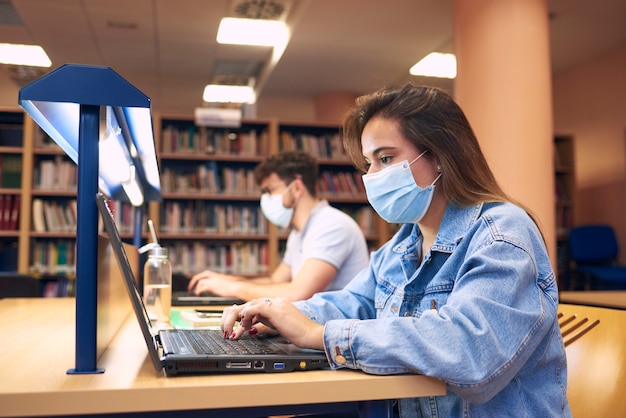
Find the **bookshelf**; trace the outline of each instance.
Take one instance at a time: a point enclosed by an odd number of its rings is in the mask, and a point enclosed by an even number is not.
[[[375,248],[388,238],[388,225],[377,216],[367,202],[361,178],[343,150],[338,125],[289,122],[275,120],[244,120],[240,128],[213,128],[195,126],[192,116],[156,115],[154,124],[162,181],[163,202],[150,204],[149,216],[158,226],[159,240],[167,247],[178,274],[189,275],[211,266],[223,272],[252,276],[270,272],[278,265],[288,233],[266,221],[259,207],[260,191],[253,178],[253,169],[269,155],[285,150],[304,150],[317,157],[320,167],[320,197],[327,199],[331,204],[351,214],[361,226],[371,247]]]
[[[13,220],[10,226],[2,222],[0,229],[0,273],[36,276],[41,280],[42,296],[72,296],[74,292],[76,239],[76,179],[77,167],[55,143],[20,109],[14,110],[0,110],[0,172],[5,181],[7,155],[19,174],[0,186],[1,213],[5,212],[7,200],[12,206]],[[112,202],[123,237],[129,239],[131,235],[132,215],[128,217],[129,205],[121,202]]]
[[[573,219],[575,203],[575,175],[574,144],[573,137],[569,136],[561,135],[554,137],[555,204],[556,216],[557,262],[557,272],[560,287],[567,287],[569,270],[568,239],[569,231],[573,225]]]
[[[168,246],[178,273],[188,275],[210,264],[225,272],[253,275],[273,270],[280,260],[287,234],[265,220],[259,209],[259,193],[251,176],[252,169],[267,156],[284,149],[303,149],[317,156],[320,166],[320,195],[333,205],[351,214],[363,228],[370,248],[376,248],[386,241],[393,232],[393,226],[380,219],[370,207],[363,191],[360,175],[343,152],[336,125],[276,120],[244,120],[241,129],[203,128],[195,126],[192,115],[154,115],[155,138],[163,189],[163,202],[149,202],[147,215],[155,222],[160,239]],[[34,219],[43,203],[62,209],[68,219],[76,194],[73,174],[76,169],[54,142],[49,140],[21,109],[0,109],[0,195],[2,199],[2,216],[6,211],[6,200],[19,209],[11,227],[4,223],[0,229],[0,272],[36,275],[42,279],[42,288],[47,295],[72,293],[75,244],[75,224],[71,220],[54,230],[44,219],[44,228],[36,228]],[[574,138],[567,136],[555,136],[554,144],[555,201],[559,281],[564,284],[567,273],[567,234],[572,225],[575,202]],[[119,202],[112,202],[123,237],[130,240],[134,213]],[[21,165],[21,174],[6,182],[6,156],[11,163]],[[52,182],[48,170],[63,181],[59,184]],[[50,256],[66,254],[50,266]],[[214,173],[210,182],[208,172]]]
[[[23,134],[24,126],[24,115],[21,111],[0,110],[0,271],[5,272],[16,271],[19,245],[19,234],[20,210],[22,199],[22,174],[24,162]]]
[[[32,175],[29,181],[31,201],[30,253],[28,261],[28,273],[43,277],[58,277],[59,288],[57,294],[61,296],[73,294],[72,283],[60,278],[75,278],[76,228],[76,203],[77,171],[76,166],[54,142],[45,135],[39,127],[35,126],[32,141]],[[46,292],[50,295],[54,294],[54,282],[49,280]]]
[[[276,151],[291,150],[303,150],[315,156],[319,164],[320,178],[318,184],[320,197],[328,200],[330,204],[351,215],[357,222],[363,231],[370,248],[375,249],[387,241],[391,233],[391,226],[379,217],[368,203],[360,172],[356,169],[343,147],[339,125],[290,122],[278,121],[278,141]],[[281,233],[280,238],[285,239],[286,235]]]
[[[268,155],[273,126],[270,121],[244,121],[240,128],[217,128],[196,126],[191,116],[156,116],[154,123],[162,185],[162,202],[150,203],[149,215],[157,227],[160,243],[168,248],[175,274],[189,276],[210,266],[221,272],[243,275],[255,275],[268,272],[274,256],[269,254],[270,227],[261,212],[258,201],[260,193],[253,176],[254,167]]]
[[[171,115],[153,114],[156,147],[162,187],[162,201],[147,204],[147,218],[154,220],[160,242],[169,248],[176,274],[189,275],[210,265],[224,272],[253,276],[271,271],[278,265],[288,233],[266,221],[259,208],[260,192],[252,176],[253,168],[269,155],[285,149],[303,149],[316,156],[320,166],[319,195],[357,219],[371,248],[377,248],[390,237],[393,227],[378,217],[368,204],[363,187],[361,177],[343,150],[337,125],[276,120],[243,120],[241,128],[213,128],[196,126],[192,115]],[[75,166],[66,156],[21,109],[0,111],[0,126],[9,130],[11,140],[5,140],[7,132],[0,134],[0,155],[13,155],[20,158],[22,168],[19,187],[0,188],[1,195],[18,196],[20,207],[17,230],[0,229],[0,249],[11,248],[8,252],[18,264],[10,267],[11,272],[36,276],[42,279],[42,288],[47,296],[72,294],[76,237],[73,207],[76,197]],[[124,240],[132,240],[133,212],[123,204],[113,201],[113,211]],[[44,207],[57,216],[57,222],[47,220]]]

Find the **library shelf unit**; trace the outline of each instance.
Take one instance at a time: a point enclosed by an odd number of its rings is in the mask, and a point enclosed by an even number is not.
[[[315,156],[318,160],[320,176],[318,183],[319,189],[319,197],[327,200],[332,205],[351,215],[357,222],[363,231],[370,248],[375,250],[391,236],[391,226],[379,217],[368,203],[362,180],[362,173],[357,170],[343,148],[339,126],[326,123],[294,122],[278,121],[278,140],[274,152],[289,150],[303,150]],[[286,239],[286,233],[282,232],[280,236],[281,240]]]
[[[270,265],[275,262],[269,252],[271,229],[261,212],[258,201],[260,194],[253,177],[253,168],[267,156],[272,126],[270,121],[244,121],[239,128],[206,127],[195,125],[193,117],[156,115],[154,121],[162,188],[162,202],[150,202],[149,216],[156,226],[160,243],[168,248],[175,274],[190,275],[211,266],[215,271],[243,275],[255,275],[267,273]]]
[[[320,196],[330,203],[354,216],[363,228],[370,247],[375,248],[388,238],[387,225],[369,207],[359,174],[343,151],[338,125],[286,122],[275,119],[261,120],[243,120],[240,128],[197,127],[192,116],[168,115],[155,115],[154,125],[162,183],[162,202],[151,202],[148,215],[157,226],[159,239],[164,245],[169,247],[173,265],[177,266],[177,273],[188,275],[210,266],[221,271],[248,276],[269,273],[278,265],[288,233],[265,220],[259,207],[260,191],[253,178],[253,168],[268,156],[284,150],[306,150],[318,159],[320,170]]]
[[[352,214],[362,227],[370,248],[377,248],[389,239],[395,228],[378,217],[368,204],[361,182],[361,176],[343,151],[339,134],[339,126],[327,123],[288,121],[273,118],[265,120],[243,120],[240,128],[216,128],[195,126],[193,115],[165,115],[153,113],[154,134],[162,187],[162,202],[148,202],[146,219],[154,220],[160,242],[170,248],[173,264],[179,267],[178,273],[189,275],[208,266],[217,266],[224,271],[249,276],[270,272],[278,265],[288,233],[266,221],[259,209],[260,193],[252,177],[253,168],[268,156],[282,150],[299,149],[307,151],[317,157],[320,169],[319,192],[332,205]],[[19,201],[17,229],[0,228],[0,252],[18,265],[10,272],[35,275],[50,281],[61,281],[60,277],[72,279],[72,262],[75,234],[70,225],[56,230],[36,230],[33,220],[40,201],[68,208],[75,198],[75,186],[58,187],[39,183],[44,166],[53,165],[55,174],[67,163],[67,158],[54,143],[48,144],[36,124],[20,109],[0,109],[0,155],[3,161],[8,156],[22,165],[18,183],[0,183],[0,195]],[[566,284],[568,270],[567,247],[568,232],[572,225],[575,200],[574,142],[571,136],[559,135],[554,137],[555,201],[559,283]],[[59,254],[58,246],[66,247],[68,266],[52,271],[42,269],[36,257],[43,252]],[[131,242],[132,215],[121,205],[113,209],[124,239]],[[143,233],[144,241],[149,241],[147,227]],[[0,267],[8,266],[4,259],[0,259]]]
[[[16,220],[10,228],[3,223],[0,229],[0,272],[4,275],[15,275],[17,280],[25,276],[33,276],[41,280],[41,296],[70,296],[74,293],[76,236],[76,166],[60,147],[49,138],[23,110],[19,109],[0,109],[0,173],[4,175],[6,154],[19,156],[19,175],[11,182],[16,182],[17,187],[0,187],[0,197],[13,196],[19,203]],[[128,205],[112,201],[113,208],[117,208],[117,219],[123,238],[130,241],[132,220],[128,218]]]
[[[17,271],[17,260],[19,252],[20,233],[20,221],[21,207],[24,201],[22,190],[22,169],[24,162],[24,153],[23,134],[25,117],[23,112],[9,109],[0,109],[0,272],[6,272]]]
[[[554,139],[555,206],[556,216],[557,268],[557,276],[559,281],[559,285],[565,290],[569,283],[569,255],[568,242],[569,230],[573,227],[573,222],[575,202],[575,174],[574,141],[573,137],[564,135],[556,135]]]
[[[353,215],[362,227],[370,248],[377,248],[391,236],[394,227],[378,217],[369,205],[362,187],[361,176],[341,148],[338,125],[324,123],[284,121],[276,119],[260,120],[243,120],[240,128],[203,128],[196,126],[192,115],[162,115],[154,113],[155,139],[162,186],[162,201],[148,203],[146,219],[154,220],[160,241],[171,248],[174,265],[181,266],[178,273],[188,275],[209,265],[223,266],[223,270],[244,275],[255,275],[272,271],[279,262],[288,233],[266,221],[259,210],[260,193],[252,178],[252,169],[269,155],[287,149],[303,149],[317,156],[320,168],[319,193],[333,205]],[[0,185],[2,223],[0,229],[0,274],[34,275],[42,279],[42,293],[48,283],[52,283],[48,294],[55,294],[54,285],[61,288],[56,292],[62,294],[72,289],[75,231],[71,223],[52,230],[44,218],[45,228],[36,227],[34,218],[41,217],[42,203],[63,208],[68,214],[76,195],[75,186],[71,181],[75,167],[53,141],[48,140],[31,118],[18,108],[2,108],[0,112]],[[573,221],[575,181],[573,137],[557,135],[554,139],[555,200],[559,282],[565,284],[568,270],[567,236]],[[111,202],[124,240],[131,241],[132,212],[118,202]],[[52,166],[54,173],[64,172],[67,183],[62,186],[46,183],[48,174],[41,174]],[[51,255],[58,256],[59,252],[66,255],[50,270],[43,261]],[[10,227],[5,222],[5,213],[17,214]],[[204,173],[205,185],[198,185],[199,173]],[[191,256],[195,252],[202,252],[209,260]],[[148,240],[147,227],[143,233],[144,241]],[[15,175],[15,164],[21,172]],[[213,135],[209,142],[208,131]]]
[[[254,167],[270,155],[285,149],[301,149],[309,151],[317,157],[320,165],[320,196],[335,206],[352,214],[362,226],[371,249],[376,248],[390,237],[390,225],[380,219],[370,208],[362,188],[361,177],[342,150],[338,125],[280,121],[276,119],[260,120],[243,120],[240,128],[197,127],[192,116],[153,114],[156,147],[162,187],[162,202],[148,202],[146,219],[153,219],[161,243],[170,248],[173,265],[179,266],[176,272],[188,275],[207,266],[222,266],[223,271],[252,276],[272,271],[278,264],[288,234],[265,220],[259,208],[260,193],[252,175]],[[42,279],[42,292],[49,296],[71,294],[74,276],[75,222],[69,221],[52,227],[53,221],[46,220],[46,211],[72,219],[72,208],[76,199],[75,166],[54,141],[50,140],[22,109],[0,110],[0,155],[14,155],[20,160],[21,170],[18,187],[0,188],[2,196],[19,196],[19,219],[17,229],[0,229],[0,247],[16,265],[9,266],[10,273],[35,276]],[[114,214],[124,240],[131,241],[132,212],[118,202],[112,202]],[[64,180],[61,184],[50,183],[50,172]],[[145,241],[149,241],[147,227],[142,234]]]

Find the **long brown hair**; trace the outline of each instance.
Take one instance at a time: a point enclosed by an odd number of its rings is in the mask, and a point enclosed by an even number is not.
[[[483,202],[512,202],[524,208],[537,223],[536,219],[529,210],[506,195],[497,182],[482,152],[475,134],[462,110],[449,94],[435,87],[415,86],[409,83],[401,87],[385,88],[374,93],[356,98],[355,106],[344,115],[342,132],[344,145],[357,168],[366,171],[366,162],[362,154],[361,137],[366,123],[375,116],[396,121],[403,135],[414,144],[420,152],[428,150],[424,157],[435,160],[439,164],[442,175],[440,180],[443,193],[447,200],[459,206],[467,206]]]

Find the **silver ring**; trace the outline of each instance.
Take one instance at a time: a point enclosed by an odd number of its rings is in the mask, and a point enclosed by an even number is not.
[[[268,298],[266,298],[265,301],[265,305],[268,307],[272,305],[272,301]]]

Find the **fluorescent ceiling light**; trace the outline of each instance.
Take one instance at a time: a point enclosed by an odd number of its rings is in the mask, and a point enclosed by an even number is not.
[[[456,59],[454,54],[432,52],[414,65],[410,70],[410,75],[437,77],[454,79],[456,76]]]
[[[210,103],[213,102],[249,103],[255,103],[256,99],[255,93],[252,87],[248,86],[226,85],[209,84],[205,87],[203,95],[203,100]]]
[[[217,42],[223,44],[253,45],[256,46],[277,46],[284,45],[289,36],[289,31],[287,25],[283,21],[259,19],[246,19],[225,17],[221,20],[218,31],[217,38]]]
[[[52,63],[42,47],[37,45],[24,45],[16,44],[0,43],[0,63],[4,64],[21,65],[41,67],[50,67]]]

